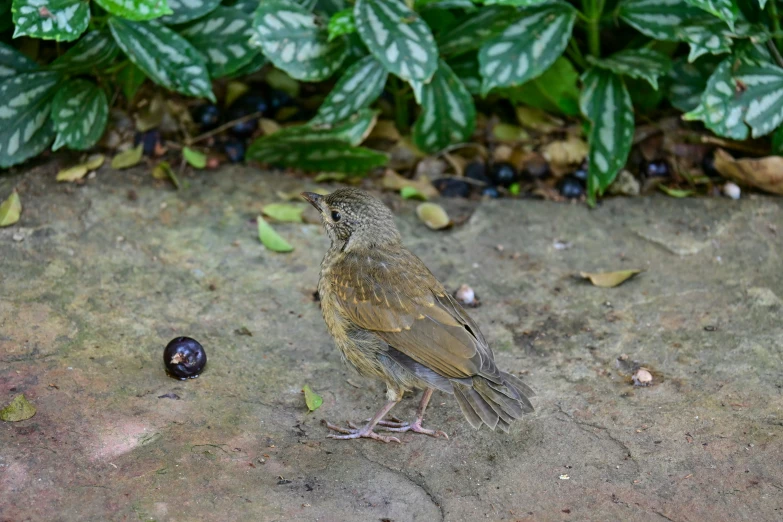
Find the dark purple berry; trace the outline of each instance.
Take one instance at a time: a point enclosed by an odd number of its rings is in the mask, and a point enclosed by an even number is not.
[[[501,162],[493,165],[493,166],[490,172],[490,178],[493,184],[500,186],[508,187],[518,179],[518,173],[514,166],[505,162]]]
[[[225,122],[229,122],[258,113],[262,114],[268,112],[268,105],[266,100],[263,96],[256,94],[247,94],[240,97],[226,110],[224,118]],[[248,138],[255,132],[258,127],[258,121],[256,117],[251,119],[237,123],[228,129],[229,133],[238,138]]]
[[[655,160],[645,163],[643,169],[644,175],[650,178],[659,177],[666,177],[670,176],[670,169],[668,163],[664,160]]]
[[[465,177],[475,180],[483,184],[490,184],[490,180],[487,176],[487,172],[486,165],[483,161],[473,161],[466,166],[464,173]]]
[[[205,366],[207,361],[206,354],[201,344],[189,337],[178,337],[169,342],[164,351],[163,357],[165,366],[169,374],[182,380],[189,378],[196,378],[201,373]]]
[[[210,104],[204,104],[198,106],[193,110],[192,114],[194,122],[198,125],[201,131],[206,131],[211,130],[218,126],[221,116],[220,110],[216,105]]]
[[[586,166],[584,167],[580,167],[570,175],[586,184],[587,181],[588,175],[588,172]]]
[[[268,102],[270,107],[276,110],[287,106],[291,105],[293,100],[291,96],[283,91],[277,90],[272,90],[268,95]]]
[[[244,160],[246,148],[244,142],[237,140],[229,139],[224,142],[223,146],[225,154],[231,163],[240,163]]]
[[[143,144],[143,151],[144,155],[149,156],[155,155],[156,150],[161,143],[161,135],[159,129],[152,129],[141,133],[137,132],[134,138],[134,146],[138,146],[140,143]]]
[[[471,184],[463,180],[454,178],[443,178],[433,181],[433,184],[443,197],[469,197],[471,189]]]
[[[715,160],[714,151],[711,150],[703,156],[701,163],[701,167],[705,175],[711,178],[717,178],[721,176],[715,167]]]
[[[582,181],[573,176],[569,175],[560,180],[558,184],[558,190],[563,197],[570,198],[579,198],[583,196],[585,192],[585,188]]]
[[[500,197],[500,195],[498,189],[494,186],[488,186],[484,187],[481,193],[482,196],[490,198],[496,198]]]

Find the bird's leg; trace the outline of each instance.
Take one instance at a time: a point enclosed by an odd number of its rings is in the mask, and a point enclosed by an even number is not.
[[[404,432],[411,431],[432,436],[437,438],[441,436],[448,439],[447,434],[442,431],[423,428],[422,424],[425,411],[433,393],[433,389],[427,388],[424,392],[417,410],[416,419],[412,424],[404,423],[396,423],[386,422],[382,424],[384,431]]]
[[[341,440],[345,440],[359,438],[370,438],[386,442],[401,442],[397,437],[380,435],[372,430],[381,420],[399,401],[397,400],[389,400],[364,427],[359,428],[349,422],[350,429],[342,428],[326,421],[326,426],[331,430],[344,434],[345,435],[338,435],[331,434],[327,437]]]

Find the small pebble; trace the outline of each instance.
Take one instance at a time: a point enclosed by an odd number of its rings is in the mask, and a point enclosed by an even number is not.
[[[643,368],[639,368],[633,376],[632,378],[635,386],[648,386],[653,382],[653,377],[651,373],[647,369]]]
[[[465,284],[460,286],[455,295],[456,299],[463,304],[470,305],[475,302],[475,291],[469,286]]]
[[[741,195],[741,190],[739,186],[732,182],[726,182],[723,187],[723,191],[726,196],[734,200],[740,199]]]
[[[19,242],[24,241],[25,237],[25,236],[23,233],[19,232],[13,234],[12,239],[17,242]]]

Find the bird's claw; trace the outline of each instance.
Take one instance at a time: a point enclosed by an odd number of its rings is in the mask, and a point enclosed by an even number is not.
[[[437,438],[444,437],[442,438],[448,439],[448,435],[444,432],[440,430],[434,430],[423,428],[419,419],[411,424],[407,423],[395,423],[397,424],[403,424],[399,426],[389,426],[385,423],[382,427],[384,431],[401,432],[414,431],[412,432],[428,435]]]
[[[325,424],[328,429],[344,434],[342,435],[330,434],[326,437],[339,440],[347,440],[359,438],[368,438],[378,440],[387,443],[393,442],[402,443],[398,437],[380,435],[367,426],[359,428],[353,423],[349,421],[348,424],[349,428],[344,428],[325,421]]]

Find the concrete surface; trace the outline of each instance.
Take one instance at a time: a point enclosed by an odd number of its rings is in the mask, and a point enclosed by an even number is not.
[[[511,434],[471,430],[451,398],[437,392],[425,424],[448,432],[449,441],[406,433],[403,445],[328,440],[321,420],[363,420],[383,402],[383,387],[355,376],[342,366],[312,297],[327,240],[318,225],[276,225],[296,248],[292,254],[274,254],[259,245],[253,221],[263,204],[279,200],[275,192],[313,188],[309,181],[232,167],[191,177],[189,189],[178,192],[150,177],[147,170],[103,171],[83,186],[54,183],[55,165],[41,165],[22,175],[0,176],[0,197],[18,187],[25,208],[20,224],[0,231],[0,406],[21,392],[38,408],[33,419],[0,425],[0,521],[173,520],[335,521],[610,520],[652,521],[783,520],[783,330],[781,326],[783,215],[781,200],[758,197],[740,200],[616,199],[598,209],[526,200],[480,203],[444,201],[456,217],[470,218],[449,232],[431,232],[416,220],[412,201],[396,205],[405,241],[450,289],[468,282],[484,303],[472,312],[494,348],[500,367],[521,374],[537,391],[537,412],[516,425]],[[168,340],[183,334],[201,340],[209,354],[208,370],[197,380],[178,382],[164,374],[161,354]],[[578,271],[645,268],[646,272],[615,289],[600,289],[571,276]],[[325,398],[321,409],[308,414],[300,390],[306,383]],[[638,364],[652,370],[652,387],[633,387],[630,376]],[[413,416],[418,397],[406,399],[393,413],[405,419]],[[572,245],[555,249],[556,240]]]

